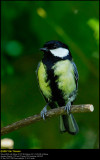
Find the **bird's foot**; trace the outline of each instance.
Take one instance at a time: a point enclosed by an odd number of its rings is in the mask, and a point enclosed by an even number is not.
[[[65,107],[65,111],[66,110],[68,115],[69,115],[71,106],[71,102],[69,100]]]
[[[45,119],[45,117],[47,112],[47,108],[48,104],[42,109],[41,113],[41,117],[43,118],[44,121]]]

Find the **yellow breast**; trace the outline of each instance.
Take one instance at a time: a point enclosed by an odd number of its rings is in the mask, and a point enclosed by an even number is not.
[[[38,71],[38,79],[40,88],[45,97],[49,100],[51,97],[51,90],[49,85],[50,81],[47,81],[47,77],[46,68],[45,66],[41,61],[40,64]]]
[[[59,62],[58,62],[52,67],[54,70],[54,75],[58,77],[56,81],[58,84],[58,88],[63,91],[64,97],[64,99],[67,99],[72,92],[76,89],[76,86],[74,76],[74,70],[73,66],[69,60],[63,60]]]

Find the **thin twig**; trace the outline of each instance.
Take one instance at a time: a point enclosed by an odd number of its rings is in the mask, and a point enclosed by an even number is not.
[[[9,133],[25,126],[29,126],[27,125],[32,124],[38,121],[42,120],[42,118],[40,114],[32,116],[29,117],[16,122],[5,127],[1,128],[1,136]],[[71,108],[70,112],[72,113],[76,113],[77,111],[77,113],[84,112],[93,112],[94,108],[93,105],[89,104],[82,105],[82,104],[80,105],[72,105]],[[59,107],[61,108],[50,109],[49,112],[48,110],[46,115],[45,118],[49,118],[64,114],[67,114],[66,110],[65,112],[65,107]]]

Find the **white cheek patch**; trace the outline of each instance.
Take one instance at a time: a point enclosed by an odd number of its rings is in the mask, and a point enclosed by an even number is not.
[[[51,52],[54,56],[62,58],[68,55],[69,55],[69,50],[64,48],[59,48],[55,49],[52,49],[50,50]]]

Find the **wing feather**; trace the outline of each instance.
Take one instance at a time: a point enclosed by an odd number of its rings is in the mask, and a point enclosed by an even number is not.
[[[77,68],[75,63],[72,61],[72,62],[74,69],[74,74],[76,85],[76,89],[78,89],[78,84],[79,76]]]

